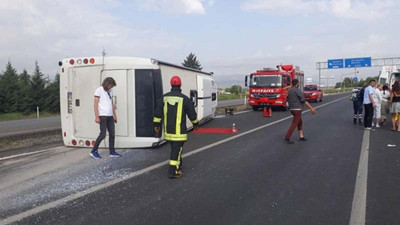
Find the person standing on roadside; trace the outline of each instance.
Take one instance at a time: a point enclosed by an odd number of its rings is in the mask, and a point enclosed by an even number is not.
[[[373,118],[374,120],[372,126],[376,126],[378,128],[380,127],[381,115],[381,108],[382,96],[381,92],[382,88],[382,84],[378,84],[375,89],[374,98],[373,97],[375,105]]]
[[[369,86],[365,89],[363,103],[365,111],[364,118],[364,123],[365,129],[370,130],[372,129],[372,123],[374,110],[375,106],[374,99],[375,91],[374,89],[376,82],[374,79],[370,81]]]
[[[364,90],[363,89],[359,89],[361,90],[353,91],[351,98],[352,103],[353,101],[353,109],[354,113],[353,118],[353,124],[357,124],[357,119],[361,125],[361,119],[363,110],[362,103],[362,101],[360,104],[359,98],[360,92]]]
[[[304,136],[302,126],[302,117],[301,119],[302,114],[303,104],[304,104],[311,110],[312,114],[316,114],[316,110],[307,102],[302,91],[300,90],[299,89],[299,83],[298,79],[293,79],[292,84],[292,86],[288,92],[288,95],[287,100],[289,104],[289,108],[291,113],[293,117],[292,123],[287,132],[285,136],[284,142],[288,144],[294,144],[294,142],[290,140],[291,136],[297,126],[299,134],[300,140],[301,141],[306,141],[306,138]]]
[[[365,84],[361,89],[358,94],[357,96],[357,100],[359,105],[359,110],[360,108],[361,114],[360,112],[358,119],[359,117],[359,125],[362,125],[363,124],[362,119],[363,107],[364,109],[363,104],[364,94],[365,90],[368,86],[368,84]]]
[[[381,93],[382,94],[381,111],[381,125],[385,125],[387,118],[387,117],[389,110],[388,106],[388,102],[390,98],[390,93],[389,89],[387,85],[383,85]]]
[[[400,131],[400,118],[398,118],[398,114],[400,113],[400,86],[398,81],[396,81],[392,86],[392,90],[389,102],[391,116],[392,122],[392,130],[395,131]],[[396,120],[396,116],[397,118],[397,123]]]
[[[120,157],[121,155],[115,151],[114,145],[115,139],[115,123],[117,123],[117,118],[115,105],[113,102],[113,89],[116,85],[115,81],[112,77],[108,77],[103,80],[102,86],[96,89],[95,93],[94,102],[95,122],[100,124],[100,133],[96,140],[95,144],[90,154],[90,156],[96,159],[102,159],[98,152],[98,148],[101,142],[106,136],[106,129],[109,133],[109,150],[110,152],[109,157]]]

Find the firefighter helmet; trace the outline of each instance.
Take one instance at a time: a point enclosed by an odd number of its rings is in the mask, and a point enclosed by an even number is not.
[[[170,81],[171,86],[181,86],[181,81],[180,77],[175,75],[175,76],[172,77]]]

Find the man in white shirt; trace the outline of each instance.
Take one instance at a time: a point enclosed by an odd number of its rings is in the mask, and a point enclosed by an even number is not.
[[[372,126],[376,125],[377,129],[378,128],[380,127],[379,122],[380,124],[381,113],[382,92],[381,94],[382,87],[382,84],[378,84],[375,89],[374,97],[373,98],[375,104],[374,113],[374,117],[373,115],[374,120]]]
[[[115,139],[115,123],[117,123],[117,118],[116,113],[115,106],[113,102],[113,87],[117,85],[115,81],[112,77],[108,77],[103,80],[102,86],[96,89],[94,98],[94,102],[95,122],[100,124],[100,133],[96,140],[96,142],[90,154],[93,158],[98,159],[102,158],[98,152],[98,148],[101,142],[106,136],[106,129],[109,133],[109,150],[110,152],[109,157],[120,157],[121,155],[115,151],[114,145]]]
[[[375,93],[374,89],[376,82],[375,80],[371,80],[370,83],[370,85],[365,89],[364,94],[363,102],[365,111],[364,118],[364,123],[365,129],[370,130],[371,130],[372,125],[373,113],[375,106],[375,104],[373,98]]]

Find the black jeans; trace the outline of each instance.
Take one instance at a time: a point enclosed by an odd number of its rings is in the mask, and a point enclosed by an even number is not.
[[[364,104],[365,111],[364,118],[364,125],[367,129],[367,127],[372,127],[373,111],[373,107],[372,103],[368,104]]]
[[[93,147],[92,152],[97,151],[99,146],[101,142],[106,136],[106,130],[108,130],[109,136],[109,147],[110,153],[115,152],[114,144],[115,140],[115,125],[113,116],[100,116],[100,133],[96,140],[95,146]]]

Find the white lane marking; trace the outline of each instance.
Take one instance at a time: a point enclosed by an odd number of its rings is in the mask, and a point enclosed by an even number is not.
[[[349,225],[366,225],[366,213],[367,193],[367,189],[368,167],[369,149],[370,137],[370,131],[366,130],[364,132],[361,150],[358,168],[355,189],[353,199],[351,214],[350,221]]]
[[[136,171],[124,177],[113,180],[106,183],[95,186],[84,191],[73,194],[55,201],[51,202],[45,204],[21,213],[12,216],[7,218],[0,222],[0,225],[4,225],[15,222],[44,211],[49,209],[54,208],[66,203],[77,199],[87,195],[106,188],[124,181],[125,180],[133,178],[159,168],[165,165],[169,165],[169,159],[138,171]],[[230,141],[251,133],[255,132],[259,130],[273,125],[292,118],[292,116],[286,117],[250,130],[216,142],[189,152],[182,155],[184,157],[188,157],[206,150],[213,147]],[[329,105],[348,97],[344,97],[324,104],[314,108],[318,108]],[[309,111],[309,110],[302,112],[305,113]]]
[[[11,156],[0,158],[0,161],[14,158],[25,156],[36,154],[43,153],[41,152],[53,151],[63,148],[65,148],[65,146],[62,146],[58,147],[52,148],[44,150],[43,150],[32,152],[25,153]]]

